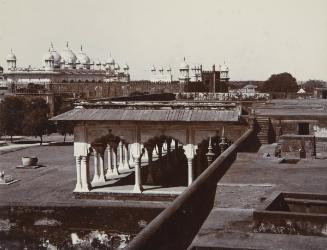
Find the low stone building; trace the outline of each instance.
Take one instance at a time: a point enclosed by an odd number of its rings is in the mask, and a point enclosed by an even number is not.
[[[263,143],[270,143],[275,141],[282,144],[282,151],[289,153],[295,151],[299,157],[301,146],[312,156],[317,157],[327,157],[327,101],[320,99],[294,99],[292,100],[272,100],[266,103],[254,105],[253,109],[255,113],[259,128],[260,128],[259,137]]]

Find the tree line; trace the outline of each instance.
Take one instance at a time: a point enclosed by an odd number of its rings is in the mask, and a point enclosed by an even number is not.
[[[40,144],[42,144],[44,135],[49,135],[53,133],[57,132],[63,135],[65,140],[67,134],[73,134],[73,125],[65,122],[59,122],[56,124],[49,120],[49,116],[50,112],[49,106],[44,99],[40,98],[36,98],[30,100],[23,98],[11,96],[5,98],[0,104],[0,131],[1,135],[10,136],[12,142],[15,135],[31,136],[40,137]]]
[[[291,93],[296,93],[300,87],[297,82],[296,78],[292,76],[293,75],[287,72],[283,72],[285,73],[272,74],[267,80],[263,81],[233,81],[229,83],[231,89],[239,89],[245,86],[250,83],[258,86],[258,90],[262,92],[269,93],[286,93],[284,94]],[[315,88],[323,87],[327,87],[327,82],[320,80],[308,80],[301,85],[307,93],[313,93]]]

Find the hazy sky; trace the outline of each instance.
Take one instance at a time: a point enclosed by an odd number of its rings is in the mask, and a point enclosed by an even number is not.
[[[291,72],[298,80],[317,79],[327,80],[327,0],[178,0],[60,0],[0,0],[0,64],[5,66],[5,57],[12,48],[17,57],[19,66],[41,66],[43,57],[51,41],[59,52],[64,48],[67,40],[76,53],[82,44],[85,52],[93,59],[105,60],[111,51],[114,58],[121,64],[127,62],[130,66],[132,79],[149,79],[152,64],[166,67],[170,65],[174,71],[174,78],[177,78],[177,68],[185,55],[187,63],[202,63],[205,69],[214,64],[222,64],[225,60],[230,68],[231,80],[266,80],[272,73]]]

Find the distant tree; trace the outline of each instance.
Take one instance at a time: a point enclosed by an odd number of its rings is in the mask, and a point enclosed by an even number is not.
[[[45,100],[41,98],[36,98],[38,99],[34,99],[28,104],[26,113],[23,124],[23,131],[24,135],[39,137],[40,137],[40,145],[42,145],[43,141],[43,136],[46,134],[50,134],[53,127],[52,123],[48,120],[49,111],[49,107]]]
[[[327,82],[326,81],[318,80],[310,80],[306,81],[303,85],[303,86],[305,90],[305,91],[310,93],[314,92],[314,89],[317,88],[327,86]]]
[[[13,140],[13,135],[17,135],[22,134],[23,123],[26,109],[26,100],[21,98],[13,97],[6,97],[2,103],[0,105],[0,129],[2,134],[9,135],[11,139],[11,143]]]
[[[58,121],[56,124],[56,131],[62,135],[63,137],[64,135],[64,142],[65,144],[67,134],[70,135],[72,135],[74,131],[74,125],[72,122],[62,121]],[[58,111],[59,114],[66,112],[72,109],[73,107],[73,105],[69,103],[70,104],[63,105],[63,103],[62,101],[59,107],[61,108]]]
[[[263,92],[282,92],[286,93],[291,92],[297,92],[298,88],[297,82],[295,78],[289,73],[285,72],[286,73],[275,74],[271,75],[269,79],[265,81],[259,90]]]
[[[61,134],[63,137],[64,135],[64,142],[65,144],[67,134],[70,135],[72,135],[74,131],[74,126],[72,122],[63,121],[59,121],[57,124],[57,132]]]

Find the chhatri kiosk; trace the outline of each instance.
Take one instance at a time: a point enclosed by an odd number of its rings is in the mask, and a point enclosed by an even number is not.
[[[70,122],[74,122],[74,156],[76,160],[76,181],[75,194],[110,193],[123,192],[133,194],[144,194],[174,190],[178,193],[184,190],[186,186],[191,184],[198,175],[222,152],[227,148],[229,144],[238,139],[248,128],[248,124],[241,116],[241,107],[235,103],[212,103],[208,102],[196,103],[192,102],[146,103],[119,105],[108,103],[86,104],[76,107],[72,110],[52,118],[52,120]],[[122,179],[130,179],[131,183],[126,182]]]

